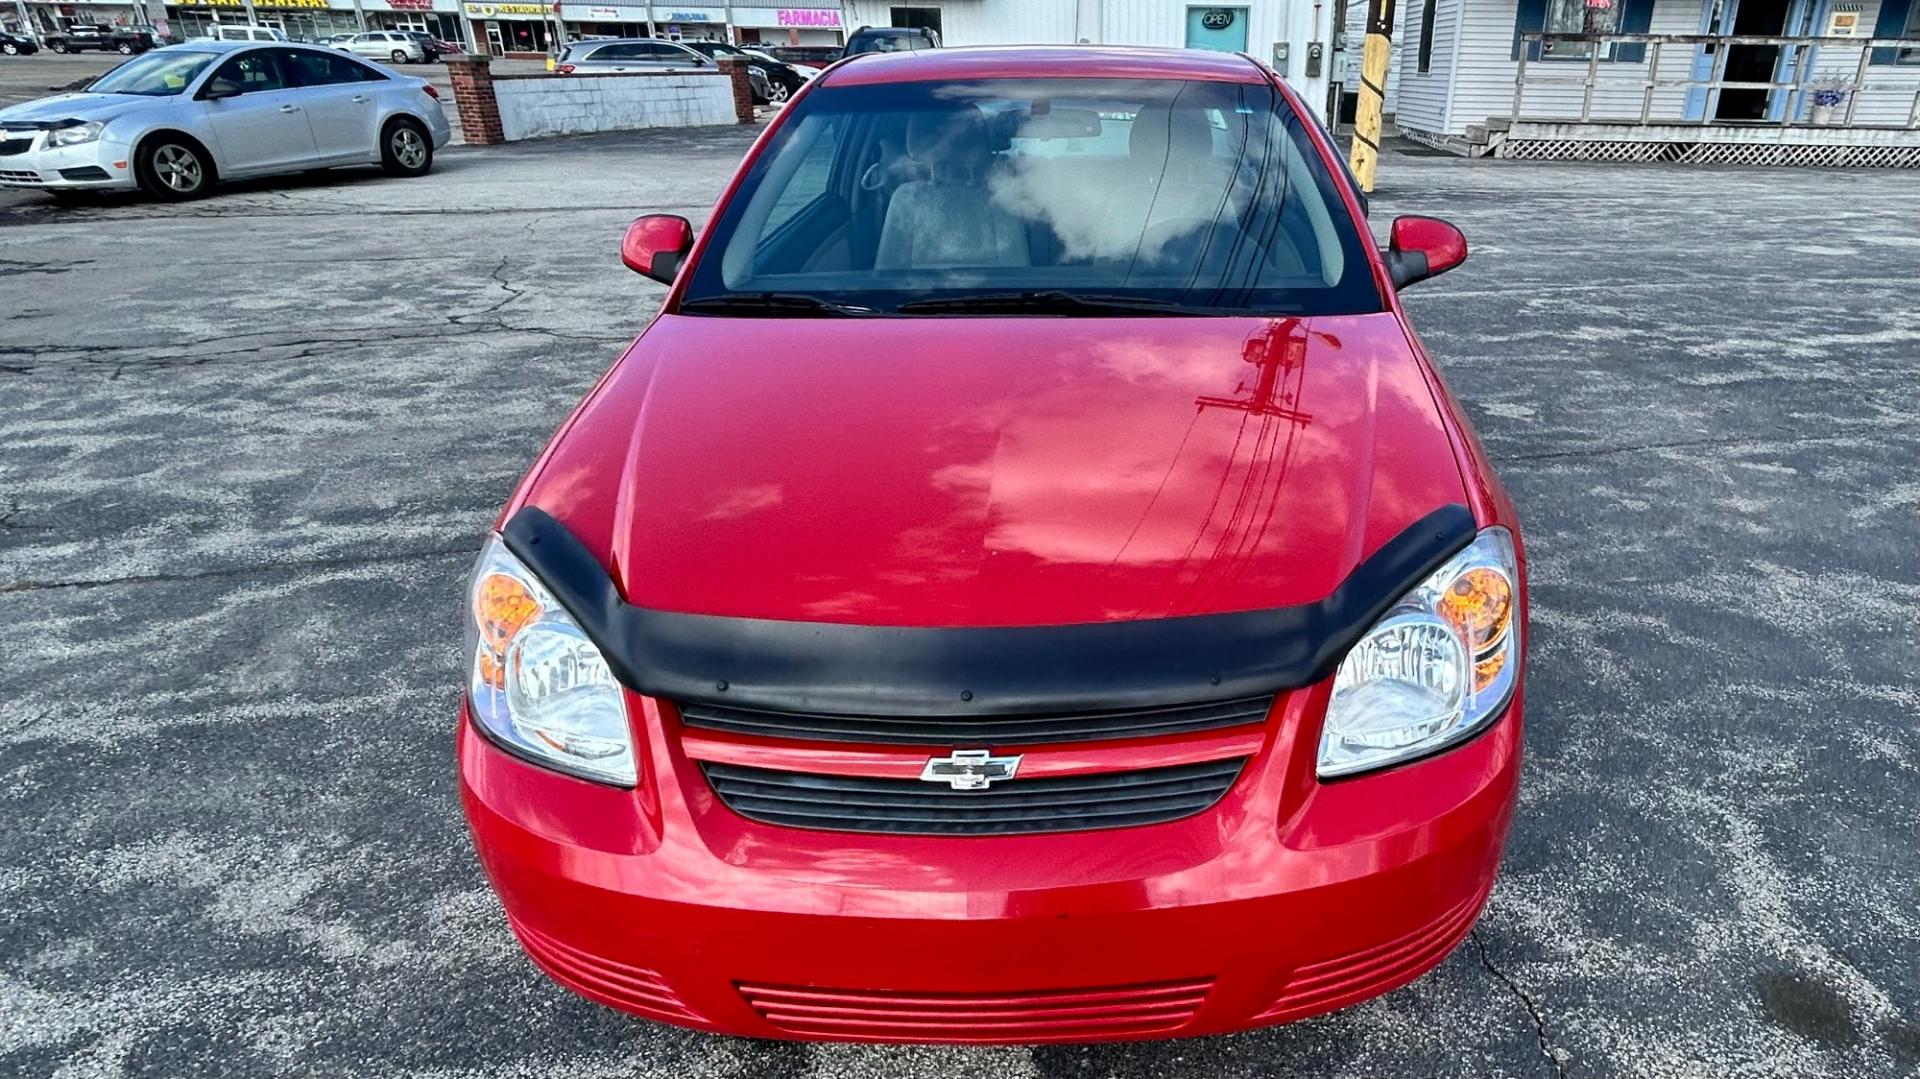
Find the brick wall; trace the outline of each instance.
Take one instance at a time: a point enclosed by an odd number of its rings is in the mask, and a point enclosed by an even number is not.
[[[747,63],[742,57],[724,54],[715,61],[720,73],[730,78],[733,105],[736,123],[750,123],[754,121],[754,108],[751,84],[747,71]]]
[[[711,72],[678,73],[646,73],[495,76],[492,86],[502,133],[506,142],[548,136],[653,128],[728,124],[737,118],[729,81]]]
[[[461,120],[463,139],[466,143],[483,145],[504,143],[505,136],[496,102],[489,56],[463,54],[445,58],[445,65],[452,83],[454,103]]]
[[[737,72],[621,73],[597,74],[492,74],[487,56],[462,55],[446,59],[466,143],[484,145],[548,136],[663,127],[716,125],[752,120],[752,103],[743,63]],[[746,94],[744,116],[741,110],[742,93]]]

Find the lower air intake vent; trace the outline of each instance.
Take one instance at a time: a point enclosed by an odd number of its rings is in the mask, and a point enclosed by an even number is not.
[[[752,820],[795,827],[839,831],[954,835],[1005,835],[1137,826],[1177,820],[1209,808],[1227,792],[1245,764],[1245,757],[1170,767],[1055,778],[1013,779],[982,790],[956,790],[920,781],[812,774],[709,763],[703,765],[714,790],[731,810]]]
[[[875,1040],[1001,1042],[1062,1040],[1171,1033],[1191,1022],[1213,984],[1209,978],[1134,986],[989,994],[918,993],[739,984],[741,995],[771,1026],[801,1035]]]

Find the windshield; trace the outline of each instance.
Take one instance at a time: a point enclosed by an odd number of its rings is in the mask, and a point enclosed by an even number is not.
[[[884,313],[950,313],[993,304],[1017,310],[1020,303],[1084,309],[1093,298],[1116,310],[1280,314],[1362,313],[1383,310],[1359,234],[1300,119],[1267,84],[1121,79],[1008,80],[821,87],[778,131],[720,215],[683,300],[686,304],[778,293],[782,303],[811,302]]]
[[[218,53],[174,49],[170,48],[145,53],[113,69],[89,86],[89,92],[162,96],[171,96],[182,93],[204,69],[218,57]]]

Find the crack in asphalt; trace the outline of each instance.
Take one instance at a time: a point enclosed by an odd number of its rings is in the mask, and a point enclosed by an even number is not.
[[[61,590],[83,590],[123,585],[190,582],[200,580],[276,574],[309,570],[426,560],[456,556],[474,557],[478,550],[477,542],[467,544],[380,555],[358,555],[239,566],[195,572],[136,575],[105,579],[50,581],[28,581],[20,580],[0,582],[0,594]]]
[[[1543,1056],[1549,1061],[1559,1079],[1568,1079],[1568,1071],[1550,1037],[1544,1017],[1537,1002],[1510,976],[1496,965],[1491,958],[1477,926],[1469,934],[1477,952],[1481,965],[1519,1001],[1528,1014],[1534,1027],[1534,1035]]]

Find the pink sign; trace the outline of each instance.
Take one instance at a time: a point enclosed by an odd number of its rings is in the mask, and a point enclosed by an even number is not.
[[[777,14],[777,24],[782,27],[817,27],[836,28],[841,26],[841,12],[837,9],[778,9]]]

